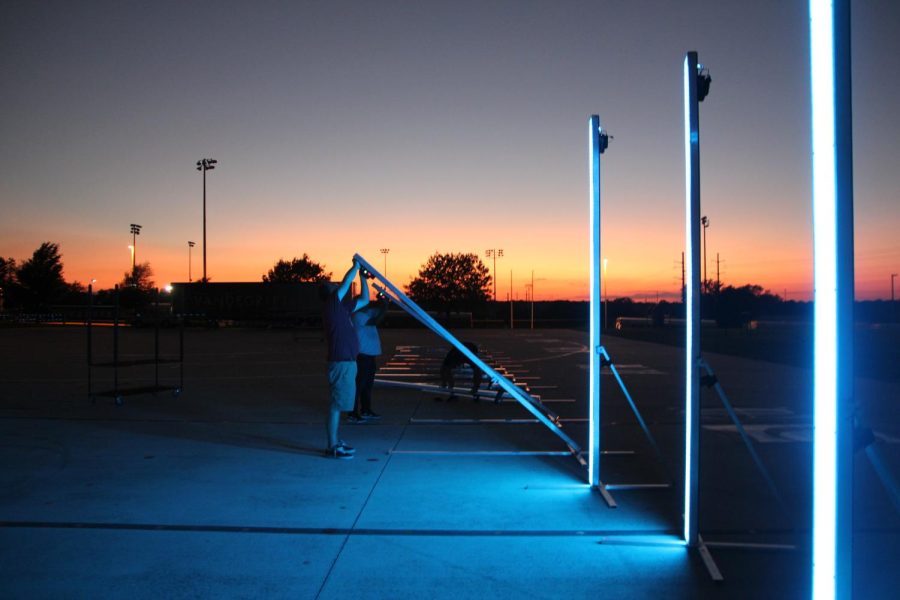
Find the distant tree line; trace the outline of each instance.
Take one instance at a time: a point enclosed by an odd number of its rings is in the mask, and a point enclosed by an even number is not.
[[[71,302],[77,302],[84,290],[84,286],[78,282],[68,283],[64,280],[62,259],[58,243],[44,242],[35,250],[30,258],[19,262],[12,258],[0,258],[0,295],[4,311],[27,311],[31,312],[47,310],[50,305]]]
[[[492,280],[487,268],[476,254],[470,253],[434,253],[422,266],[417,276],[405,286],[409,297],[426,309],[445,311],[473,311],[484,307],[489,299]],[[300,283],[330,281],[333,273],[326,271],[324,267],[304,253],[302,257],[289,260],[280,259],[261,277],[264,283]]]
[[[87,287],[79,281],[67,282],[64,276],[64,267],[59,244],[45,241],[35,250],[30,258],[20,261],[10,258],[0,257],[0,309],[6,312],[48,312],[55,306],[84,304]],[[150,301],[154,291],[153,270],[148,262],[135,265],[133,270],[125,272],[120,283],[120,304],[125,307],[142,305]],[[96,304],[113,303],[112,290],[101,290],[96,293]]]
[[[472,312],[479,319],[506,320],[509,315],[506,302],[490,302],[492,279],[487,266],[473,253],[436,253],[428,258],[404,289],[410,298],[426,309],[444,312]],[[8,312],[26,312],[45,311],[55,305],[84,303],[86,288],[81,282],[66,282],[59,244],[44,241],[27,260],[0,257],[0,310]],[[707,282],[701,295],[701,318],[715,320],[720,327],[738,327],[762,317],[804,320],[812,317],[812,303],[785,300],[758,285],[722,286],[716,282]],[[280,259],[261,277],[264,283],[312,283],[331,280],[333,274],[305,253],[289,260]],[[610,300],[605,307],[610,328],[618,317],[648,317],[660,325],[668,318],[684,318],[684,304],[671,302],[639,303],[627,297]],[[119,304],[124,307],[139,306],[153,300],[155,291],[152,268],[147,261],[125,272],[120,283]],[[576,321],[589,318],[588,302],[548,301],[535,303],[535,319]],[[856,303],[856,319],[860,321],[887,322],[896,319],[895,307],[886,301]],[[98,290],[94,301],[99,304],[112,304],[112,290]]]

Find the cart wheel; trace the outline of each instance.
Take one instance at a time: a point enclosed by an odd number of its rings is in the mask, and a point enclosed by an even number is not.
[[[174,388],[172,392],[172,396],[177,398],[178,397],[180,396],[181,390],[180,388]]]
[[[122,406],[123,404],[123,397],[121,396],[116,396],[115,399],[115,404],[118,406]]]

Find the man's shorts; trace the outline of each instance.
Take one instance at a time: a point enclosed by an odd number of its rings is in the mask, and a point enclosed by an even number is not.
[[[355,381],[357,372],[357,365],[355,361],[328,362],[328,377],[330,386],[331,400],[331,409],[345,412],[354,410],[355,401],[356,387]]]

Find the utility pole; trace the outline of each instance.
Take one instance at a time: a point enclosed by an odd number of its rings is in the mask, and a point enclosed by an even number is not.
[[[534,327],[534,270],[532,270],[531,277],[531,320],[530,327],[533,331]]]
[[[893,317],[894,322],[897,322],[897,313],[895,301],[895,292],[894,281],[898,274],[894,273],[891,276],[891,302]]]
[[[510,290],[509,294],[510,308],[510,328],[514,330],[514,311],[513,288],[513,272],[514,271],[510,270]],[[495,292],[495,300],[496,298],[496,290]]]
[[[718,296],[720,292],[721,287],[720,286],[720,265],[719,254],[717,251],[716,260],[716,273],[717,277],[716,292],[716,296]]]
[[[682,303],[686,302],[685,301],[685,295],[686,291],[685,286],[685,254],[682,250],[681,255],[681,291]]]
[[[706,251],[707,247],[706,240],[706,230],[709,226],[709,218],[705,215],[701,217],[701,224],[703,228],[703,280],[701,283],[701,295],[704,289],[705,287],[708,294],[707,275],[707,266]]]
[[[608,306],[607,283],[607,274],[608,258],[603,258],[603,285],[604,307],[604,330],[608,330]]]

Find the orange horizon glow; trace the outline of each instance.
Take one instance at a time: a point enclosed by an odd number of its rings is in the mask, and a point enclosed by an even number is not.
[[[534,270],[534,300],[588,300],[587,234],[570,225],[545,229],[539,243],[530,243],[491,231],[470,229],[457,236],[457,244],[428,243],[428,230],[399,239],[375,242],[373,232],[363,227],[335,234],[303,234],[303,245],[281,232],[266,233],[246,228],[241,236],[235,229],[214,234],[208,248],[208,276],[212,282],[257,282],[278,260],[299,257],[306,253],[339,280],[349,266],[352,255],[357,252],[383,271],[385,258],[379,248],[388,248],[387,277],[404,288],[433,252],[472,252],[479,256],[493,276],[494,260],[484,255],[488,246],[504,249],[504,256],[497,259],[497,300],[508,301],[512,283],[512,298],[523,301]],[[655,244],[612,233],[605,235],[608,262],[606,288],[608,299],[629,297],[636,301],[680,300],[681,264],[678,234],[653,236]],[[722,284],[737,286],[755,284],[789,300],[807,301],[812,299],[811,251],[795,248],[788,261],[783,251],[760,253],[758,239],[731,239],[720,266]],[[22,262],[45,240],[60,243],[66,281],[85,283],[95,280],[95,289],[107,289],[122,281],[131,266],[131,250],[119,236],[102,235],[93,241],[84,236],[48,235],[29,242],[23,239],[0,253]],[[150,262],[156,286],[188,281],[188,256],[187,237],[180,248],[171,243],[160,243],[147,232],[136,241],[137,263]],[[889,275],[881,279],[871,272],[888,268],[887,261],[869,261],[869,268],[857,269],[857,299],[890,298]],[[202,241],[194,240],[191,275],[195,282],[202,277]],[[715,247],[707,253],[707,278],[716,280]],[[745,243],[752,249],[753,261],[743,261],[733,258]],[[493,245],[480,241],[494,239]]]

